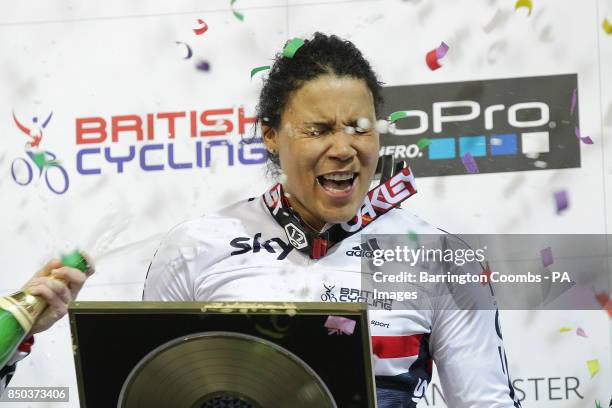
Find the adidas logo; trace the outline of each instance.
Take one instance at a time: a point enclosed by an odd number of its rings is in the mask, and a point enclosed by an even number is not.
[[[380,248],[375,238],[371,238],[366,242],[354,247],[346,252],[346,256],[351,256],[371,258],[373,257],[373,251]]]

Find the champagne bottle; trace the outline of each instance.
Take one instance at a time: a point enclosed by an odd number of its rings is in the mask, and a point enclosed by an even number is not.
[[[47,306],[46,301],[41,297],[32,295],[23,290],[0,298],[0,370],[4,366],[13,355],[15,351],[28,334],[39,316],[43,313]],[[78,251],[74,251],[61,257],[62,266],[70,266],[85,272],[90,268],[86,261]]]

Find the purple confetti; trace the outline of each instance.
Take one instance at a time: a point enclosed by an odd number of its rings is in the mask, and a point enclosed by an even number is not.
[[[330,334],[341,334],[343,333],[349,335],[353,334],[356,325],[356,321],[346,318],[339,316],[335,316],[329,315],[323,326],[328,329]]]
[[[568,194],[566,190],[562,190],[554,193],[554,197],[556,205],[556,209],[557,213],[558,214],[569,207],[569,205]]]
[[[553,258],[551,246],[543,249],[540,252],[543,264],[544,267],[548,267],[554,263]]]
[[[438,60],[444,57],[448,51],[449,49],[449,47],[443,40],[440,45],[436,50],[436,56]]]
[[[474,159],[472,155],[470,153],[466,153],[462,158],[462,162],[464,166],[469,173],[479,173],[479,170],[477,164]]]
[[[576,105],[577,99],[577,90],[578,89],[574,88],[571,99],[571,102],[570,115],[573,115]]]
[[[209,62],[204,60],[200,60],[196,65],[196,69],[202,71],[206,71],[207,73],[210,69],[210,64]]]
[[[578,329],[577,327],[576,334],[581,337],[588,338],[588,337],[583,329],[579,327]]]
[[[588,136],[582,137],[581,134],[580,129],[577,127],[575,127],[575,134],[577,138],[585,144],[590,145],[594,144],[593,143],[592,139]]]

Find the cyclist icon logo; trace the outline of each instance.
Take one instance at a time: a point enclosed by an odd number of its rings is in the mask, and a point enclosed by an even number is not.
[[[19,157],[14,160],[11,165],[11,172],[13,179],[18,185],[25,186],[30,184],[34,177],[34,168],[38,168],[38,178],[44,176],[47,187],[55,194],[62,194],[66,192],[69,186],[69,180],[67,172],[59,163],[56,159],[56,155],[50,151],[38,150],[43,137],[43,129],[45,129],[52,117],[53,113],[52,111],[40,127],[36,116],[32,120],[33,124],[32,128],[28,128],[19,121],[13,111],[13,118],[18,128],[27,136],[33,140],[27,142],[25,146],[27,158]]]
[[[324,288],[325,286],[326,291],[325,293],[321,295],[321,300],[324,302],[337,302],[337,299],[334,293],[332,292],[335,287],[335,285],[327,286],[329,285],[323,284]]]

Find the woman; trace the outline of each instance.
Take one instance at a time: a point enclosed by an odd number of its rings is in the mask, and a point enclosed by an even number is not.
[[[361,258],[350,254],[361,242],[361,234],[405,234],[410,230],[423,234],[440,232],[394,204],[415,192],[409,170],[405,169],[392,179],[385,197],[367,195],[378,161],[379,137],[375,124],[382,100],[380,84],[370,66],[353,44],[335,37],[317,33],[290,58],[278,54],[261,92],[257,115],[271,163],[278,169],[282,183],[273,186],[259,198],[244,200],[213,214],[181,224],[169,233],[150,266],[143,295],[143,300],[186,301],[284,301],[357,300],[360,296],[345,296],[360,285]],[[495,311],[383,310],[389,305],[378,305],[380,310],[371,310],[378,407],[415,407],[431,378],[431,359],[436,362],[449,407],[518,407],[509,379],[500,363],[501,339],[497,336]]]

